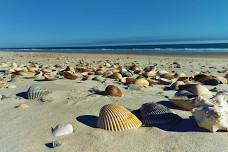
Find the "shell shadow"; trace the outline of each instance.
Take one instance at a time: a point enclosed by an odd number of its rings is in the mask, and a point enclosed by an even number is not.
[[[96,95],[105,96],[105,91],[101,91],[101,90],[94,88],[89,89],[91,90],[87,90],[92,94],[90,94],[87,96]]]
[[[27,96],[27,92],[20,92],[22,93],[17,93],[16,96],[23,97],[21,98],[28,99]]]
[[[97,128],[97,123],[98,117],[97,116],[89,115],[84,115],[76,117],[76,120],[88,126],[93,128]]]
[[[174,124],[166,125],[155,125],[153,126],[161,129],[165,131],[178,132],[208,132],[205,129],[201,128],[199,128],[194,118],[192,117],[193,116],[189,117],[189,119],[183,119],[180,121]]]

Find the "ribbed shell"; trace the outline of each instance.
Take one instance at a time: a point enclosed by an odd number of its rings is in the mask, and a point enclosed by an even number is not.
[[[112,131],[126,131],[124,130],[139,128],[142,124],[142,122],[133,114],[128,110],[122,106],[117,105],[113,104],[109,104],[104,106],[103,106],[101,110],[100,111],[98,120],[97,125],[97,127],[107,130]]]
[[[33,85],[28,89],[27,94],[27,98],[31,100],[38,100],[42,98],[44,96],[50,93],[51,92],[47,90],[47,89],[39,87],[38,85]]]
[[[176,122],[181,119],[179,116],[171,112],[170,109],[160,104],[156,103],[145,103],[147,104],[143,104],[140,109],[140,115],[141,121],[142,121],[144,126],[148,126],[159,125],[171,123]]]

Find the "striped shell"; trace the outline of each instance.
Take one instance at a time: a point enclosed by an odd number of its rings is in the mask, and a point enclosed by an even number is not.
[[[33,85],[28,89],[27,94],[27,98],[31,100],[38,100],[43,99],[41,98],[50,93],[50,91],[46,90],[48,89],[42,88],[41,87],[37,85]]]
[[[126,131],[124,130],[139,128],[142,124],[140,120],[133,114],[128,110],[122,106],[113,104],[110,104],[103,106],[101,110],[100,111],[98,120],[97,125],[97,127],[107,130],[112,131]]]
[[[182,119],[179,116],[171,112],[170,109],[160,104],[156,103],[146,103],[142,105],[140,109],[140,115],[141,121],[142,121],[144,126],[162,125],[165,124],[176,122]]]

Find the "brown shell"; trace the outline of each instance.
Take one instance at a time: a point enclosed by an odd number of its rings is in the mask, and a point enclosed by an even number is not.
[[[197,74],[199,75],[194,76],[193,80],[200,82],[207,85],[217,85],[221,82],[215,77],[210,75],[201,74]]]
[[[137,117],[124,107],[119,105],[112,104],[108,104],[108,105],[103,106],[100,111],[98,120],[97,125],[97,127],[107,130],[112,131],[123,131],[131,129],[135,129],[141,127],[142,123]]]
[[[105,94],[108,95],[112,96],[121,97],[123,95],[121,90],[116,86],[112,85],[108,85],[105,90]]]
[[[126,80],[126,84],[134,84],[135,82],[135,78],[131,77],[127,77]]]
[[[175,78],[175,74],[173,73],[163,73],[165,74],[161,75],[161,77],[166,79],[171,80]]]
[[[71,71],[64,71],[63,74],[64,77],[68,79],[74,80],[78,78],[78,76],[75,72]]]

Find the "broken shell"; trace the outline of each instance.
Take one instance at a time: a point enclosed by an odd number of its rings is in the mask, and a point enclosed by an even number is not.
[[[228,131],[227,113],[223,111],[222,107],[216,107],[218,106],[212,107],[206,106],[202,106],[193,109],[193,115],[199,127],[206,129],[212,132],[215,132],[219,130],[223,130]]]
[[[108,95],[112,96],[121,97],[122,95],[122,91],[116,86],[112,85],[108,85],[105,90],[105,94]]]
[[[108,105],[103,106],[100,111],[99,116],[97,123],[97,127],[99,127],[99,128],[111,131],[123,131],[131,129],[135,129],[141,127],[142,123],[141,122],[137,117],[124,107],[119,105],[112,104],[108,104]]]
[[[24,109],[30,107],[25,103],[21,103],[18,105],[14,107],[16,108],[20,108]]]
[[[181,90],[186,90],[194,94],[194,95],[206,97],[212,97],[212,95],[210,91],[205,87],[199,84],[186,84],[184,85],[180,85],[179,88]]]
[[[191,111],[194,107],[195,109],[195,98],[190,98],[186,96],[174,96],[174,97],[170,99],[170,102],[177,106],[186,110],[190,110]]]
[[[67,135],[73,133],[73,126],[70,124],[66,124],[68,125],[61,124],[63,125],[58,125],[54,128],[51,129],[52,135],[55,136],[60,136]]]
[[[80,77],[74,72],[72,71],[64,71],[63,74],[64,77],[68,79],[74,80]]]
[[[145,79],[144,78],[140,78],[135,80],[135,85],[136,85],[141,88],[149,86],[149,82]]]
[[[146,103],[142,105],[140,109],[140,117],[142,122],[144,126],[150,126],[157,125],[170,124],[178,121],[181,120],[181,117],[173,113],[172,113],[170,109],[160,104],[156,103]]]

